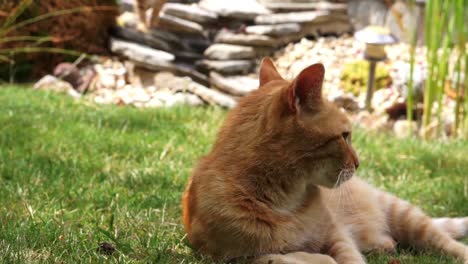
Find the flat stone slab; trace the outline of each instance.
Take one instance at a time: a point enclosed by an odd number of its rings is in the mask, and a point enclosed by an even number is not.
[[[251,59],[256,57],[255,49],[251,47],[247,46],[234,45],[230,44],[221,44],[217,43],[212,45],[205,50],[204,54],[206,58],[216,60],[230,60],[247,59]]]
[[[203,26],[195,22],[184,19],[171,15],[165,13],[161,13],[160,16],[160,22],[159,26],[162,28],[165,28],[171,31],[181,32],[192,33],[203,35]]]
[[[173,71],[175,73],[182,76],[188,76],[198,83],[203,84],[201,85],[209,86],[210,82],[208,76],[202,73],[197,71],[193,63],[187,64],[180,63],[176,63],[174,66]]]
[[[216,104],[230,109],[236,106],[237,104],[236,100],[229,96],[219,91],[212,89],[206,87],[197,83],[193,82],[187,86],[187,91],[188,91],[199,96],[203,100],[211,104]]]
[[[164,51],[153,49],[149,47],[111,37],[110,42],[110,50],[114,53],[121,55],[128,58],[133,61],[140,63],[163,67],[170,67],[171,62],[175,60],[175,56],[172,54]]]
[[[171,50],[170,44],[164,40],[157,37],[151,34],[146,34],[136,29],[132,28],[121,27],[117,26],[112,29],[112,32],[114,36],[133,42],[136,42],[153,48],[162,50],[167,51]]]
[[[229,75],[240,74],[244,74],[249,73],[253,66],[253,62],[250,60],[227,60],[223,61],[209,60],[201,60],[196,62],[196,66],[203,69],[210,71],[214,71],[225,74]]]
[[[231,76],[227,77],[215,72],[210,72],[210,80],[213,85],[220,90],[221,90],[232,95],[243,96],[253,91],[258,89],[259,85],[258,79],[253,77],[247,76]]]
[[[336,21],[331,21],[319,23],[314,23],[304,24],[301,31],[303,36],[308,36],[312,35],[317,36],[328,34],[339,35],[353,31],[352,30],[352,26],[350,22],[346,22],[338,20]]]
[[[278,41],[270,36],[255,34],[240,34],[232,33],[228,31],[220,31],[215,38],[215,42],[220,43],[225,43],[230,44],[250,46],[273,47],[278,46]]]
[[[252,20],[257,16],[260,15],[270,14],[272,12],[266,8],[255,0],[234,0],[236,1],[228,0],[203,0],[198,4],[201,8],[217,13],[219,16],[235,18],[239,19]]]
[[[156,39],[154,42],[161,40],[165,42],[175,46],[176,48],[183,47],[184,45],[180,38],[173,33],[163,29],[159,28],[149,28],[147,32],[142,32],[136,29],[139,22],[137,17],[135,13],[131,12],[124,12],[117,18],[117,22],[118,26],[114,27],[118,29],[115,33],[119,37],[132,40],[138,40],[145,39],[144,42],[148,41],[153,42],[152,39]],[[156,43],[154,45],[160,45],[162,44]],[[148,35],[150,36],[143,36]]]
[[[302,30],[300,24],[296,23],[289,23],[287,24],[265,25],[259,25],[247,26],[245,29],[246,33],[253,34],[263,35],[276,36],[281,36],[298,33]]]
[[[54,91],[55,92],[66,93],[76,98],[82,97],[81,96],[81,94],[75,90],[73,88],[71,84],[56,77],[51,75],[46,75],[34,84],[33,89],[46,90]]]
[[[300,23],[319,22],[323,21],[323,18],[331,14],[329,11],[323,11],[322,10],[318,11],[295,12],[260,15],[255,18],[255,24],[274,24],[295,23]]]
[[[275,0],[263,0],[259,2],[269,9],[277,11],[296,11],[319,10],[326,10],[343,11],[347,11],[347,3],[334,3],[326,1],[311,1],[307,2],[303,1],[297,1],[291,2]]]
[[[201,8],[196,5],[188,5],[176,3],[166,3],[162,10],[163,13],[184,19],[202,24],[207,23],[212,23],[217,21],[218,15],[214,12],[206,10]]]
[[[132,0],[121,0],[118,2],[120,6],[120,9],[123,11],[127,11],[132,12],[134,8],[134,2],[136,1]]]
[[[198,60],[203,59],[203,55],[198,53],[187,51],[175,51],[172,53],[176,56],[176,60],[181,61],[194,61]]]

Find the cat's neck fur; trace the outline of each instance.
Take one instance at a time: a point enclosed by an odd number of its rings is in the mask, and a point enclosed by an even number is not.
[[[295,137],[295,131],[288,131],[293,125],[294,119],[283,114],[287,110],[283,101],[285,97],[285,90],[278,87],[285,87],[285,81],[273,82],[262,91],[258,91],[252,94],[249,100],[242,101],[241,106],[233,110],[227,118],[225,125],[221,130],[212,152],[212,157],[223,157],[221,167],[226,168],[236,166],[236,171],[240,175],[232,175],[254,194],[256,199],[267,204],[272,207],[283,210],[293,210],[301,205],[308,199],[319,193],[319,188],[312,184],[309,176],[300,157],[301,150],[283,147],[288,145],[295,146],[291,142]],[[266,96],[270,100],[263,100]],[[230,153],[230,155],[223,155],[223,153]],[[282,134],[277,132],[282,130]]]
[[[251,193],[254,194],[256,199],[279,211],[288,211],[292,212],[303,205],[306,202],[313,197],[318,197],[320,190],[317,186],[310,182],[310,178],[306,170],[301,167],[302,160],[292,163],[286,159],[284,152],[275,154],[270,151],[269,156],[263,151],[254,148],[247,156],[243,151],[235,150],[232,156],[238,158],[237,164],[243,170],[243,175],[237,176],[243,178],[246,187],[255,188]],[[231,160],[231,164],[236,161]],[[235,153],[238,151],[242,153]]]

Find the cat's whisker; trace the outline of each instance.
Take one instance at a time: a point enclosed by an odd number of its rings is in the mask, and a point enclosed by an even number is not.
[[[342,201],[343,193],[342,187],[341,185],[344,179],[344,174],[341,170],[338,178],[339,182],[338,191],[338,200],[339,208],[342,209],[343,209],[343,205]]]
[[[333,198],[334,198],[336,192],[337,186],[339,186],[340,180],[340,174],[339,174],[335,182],[335,183],[331,189],[333,189],[331,190],[333,191],[329,192],[329,194],[326,200],[326,203],[329,203],[332,199]]]

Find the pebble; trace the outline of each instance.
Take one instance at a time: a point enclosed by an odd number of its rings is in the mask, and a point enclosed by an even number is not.
[[[396,121],[393,127],[393,129],[394,133],[397,138],[406,138],[416,134],[418,130],[417,124],[416,121],[401,120],[397,120],[399,121]]]

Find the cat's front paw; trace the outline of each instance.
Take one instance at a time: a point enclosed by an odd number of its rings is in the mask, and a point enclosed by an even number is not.
[[[337,264],[337,262],[331,257],[327,255],[319,254],[312,254],[304,252],[293,252],[295,253],[281,254],[271,254],[263,256],[257,259],[253,264]]]
[[[387,253],[395,253],[396,247],[396,243],[392,238],[388,237],[389,238],[386,238],[381,241],[380,241],[379,245],[377,245],[376,249],[378,252]]]

